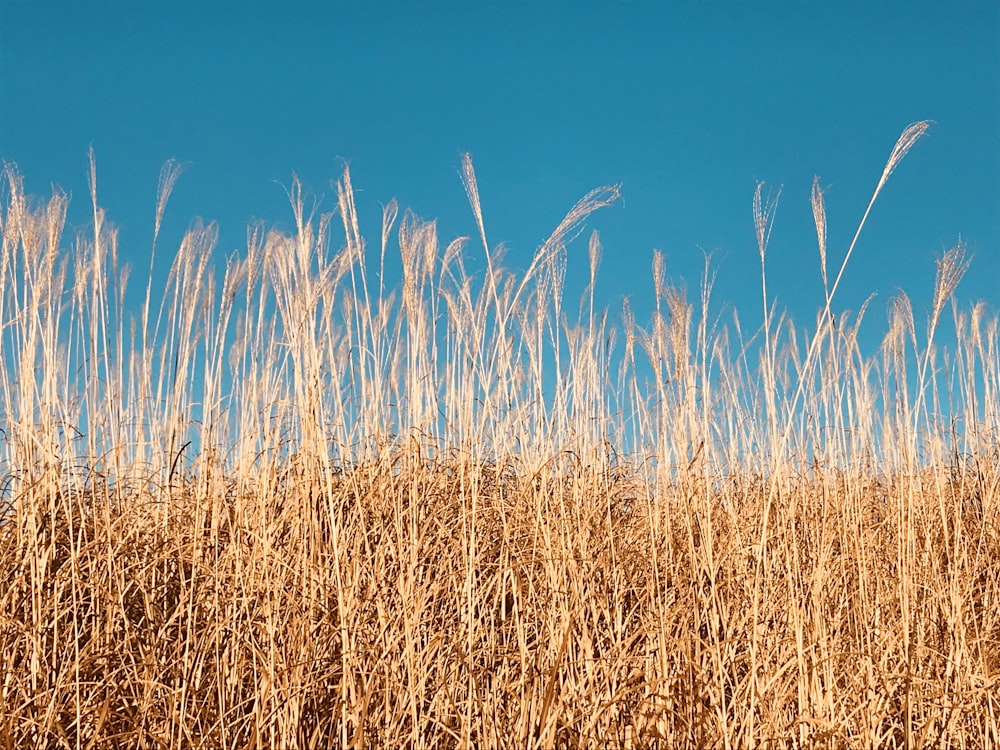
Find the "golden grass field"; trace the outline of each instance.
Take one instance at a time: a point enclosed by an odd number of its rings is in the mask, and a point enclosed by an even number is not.
[[[463,178],[481,236],[441,245],[434,226],[388,205],[377,248],[367,248],[359,230],[349,172],[343,172],[334,214],[309,213],[297,182],[289,193],[296,221],[291,235],[250,226],[245,255],[229,259],[221,285],[210,263],[217,229],[195,223],[183,239],[164,290],[145,286],[142,309],[127,311],[115,232],[98,206],[92,160],[93,226],[65,245],[66,194],[31,200],[16,169],[8,167],[0,197],[0,748],[983,748],[1000,746],[1000,355],[997,319],[981,304],[963,310],[952,295],[968,264],[961,245],[941,257],[925,322],[901,294],[889,308],[888,333],[879,351],[865,356],[857,342],[862,313],[834,315],[836,292],[855,244],[828,273],[823,192],[812,193],[825,298],[810,334],[774,312],[763,268],[775,203],[755,196],[764,323],[756,332],[702,313],[667,281],[662,256],[653,257],[654,317],[644,323],[596,308],[592,285],[580,302],[563,300],[562,283],[569,240],[591,212],[618,199],[616,188],[597,189],[574,207],[521,276],[509,273],[487,240],[474,173],[466,158]],[[926,125],[907,128],[885,166],[871,202]],[[402,270],[399,289],[383,288],[382,273],[398,241]],[[179,171],[168,163],[161,176],[155,233]],[[485,253],[486,269],[474,277],[462,263],[467,243]],[[588,245],[592,282],[602,253],[595,234]],[[698,308],[709,309],[708,272]]]

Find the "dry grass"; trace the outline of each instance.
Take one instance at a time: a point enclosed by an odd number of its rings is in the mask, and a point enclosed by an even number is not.
[[[942,258],[926,332],[919,331],[905,296],[890,309],[890,332],[878,354],[865,358],[856,339],[862,315],[834,317],[831,305],[848,258],[829,286],[822,191],[812,191],[826,300],[808,341],[767,302],[765,255],[776,202],[756,200],[766,323],[747,343],[737,320],[727,326],[696,318],[682,290],[667,285],[661,256],[653,260],[657,314],[641,328],[626,309],[620,327],[595,307],[591,286],[573,323],[561,295],[567,243],[590,212],[618,198],[614,187],[593,192],[572,210],[520,279],[509,274],[489,246],[471,163],[463,173],[488,263],[483,279],[463,267],[464,238],[440,249],[434,225],[386,208],[378,278],[368,266],[346,170],[335,215],[308,215],[296,183],[291,194],[297,229],[291,236],[251,226],[245,258],[230,260],[220,287],[209,264],[216,229],[197,225],[184,237],[160,306],[127,316],[114,232],[94,203],[94,232],[61,250],[67,198],[30,201],[14,168],[7,169],[0,260],[2,460],[0,560],[0,748],[165,748],[988,747],[1000,744],[1000,360],[996,317],[953,307],[955,339],[939,350],[933,337],[967,263],[959,247]],[[390,238],[399,238],[404,283],[392,294],[380,284]],[[923,130],[918,124],[902,136],[875,192]],[[169,164],[163,174],[156,229],[178,171]],[[329,250],[336,217],[344,224],[344,246]],[[590,241],[591,280],[596,277],[601,245]]]

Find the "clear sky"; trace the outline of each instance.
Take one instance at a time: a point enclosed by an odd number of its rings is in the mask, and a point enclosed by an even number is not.
[[[606,247],[598,288],[599,301],[616,312],[627,294],[642,319],[652,304],[650,264],[654,247],[666,253],[668,274],[696,293],[704,251],[712,251],[719,272],[713,304],[737,306],[745,329],[760,325],[759,270],[750,202],[758,179],[783,190],[768,258],[770,290],[802,326],[811,324],[823,296],[808,192],[815,174],[826,188],[831,267],[839,263],[897,136],[913,121],[928,119],[935,123],[891,178],[856,250],[837,309],[854,309],[873,291],[876,329],[891,295],[903,288],[921,311],[930,304],[935,258],[962,237],[975,257],[959,297],[1000,302],[1000,2],[709,2],[277,3],[55,2],[0,1],[0,158],[18,163],[32,193],[47,194],[53,182],[72,192],[70,223],[87,224],[87,148],[96,151],[100,200],[121,230],[121,254],[141,274],[147,263],[159,168],[170,157],[188,164],[168,209],[162,250],[175,243],[195,215],[220,223],[220,256],[245,245],[245,225],[253,218],[292,227],[284,188],[294,170],[330,211],[336,198],[331,183],[348,161],[357,190],[363,231],[376,248],[382,204],[394,197],[426,219],[437,218],[442,241],[476,232],[459,176],[460,153],[473,154],[490,243],[505,242],[510,267],[526,269],[534,251],[578,198],[597,186],[621,182],[624,201],[591,217]],[[587,272],[586,235],[570,248],[567,295],[581,293]],[[469,244],[470,266],[482,250]]]

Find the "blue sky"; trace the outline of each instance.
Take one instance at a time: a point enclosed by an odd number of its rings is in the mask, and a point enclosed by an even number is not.
[[[890,296],[903,288],[920,310],[930,305],[935,258],[962,237],[975,257],[959,298],[1000,300],[1000,3],[808,2],[359,3],[183,3],[5,2],[0,5],[0,158],[18,164],[32,193],[47,194],[54,183],[72,192],[70,223],[87,224],[87,148],[96,151],[100,200],[121,230],[121,254],[141,274],[147,266],[159,168],[170,157],[188,164],[168,209],[161,253],[175,243],[195,215],[220,223],[220,255],[243,248],[246,222],[256,217],[287,228],[293,225],[284,190],[293,171],[333,209],[332,181],[348,161],[358,193],[363,231],[376,248],[382,204],[394,197],[426,219],[437,218],[442,240],[476,233],[458,173],[463,151],[474,157],[490,243],[505,242],[508,266],[520,270],[574,202],[594,187],[621,182],[624,201],[590,218],[605,246],[598,300],[616,312],[627,294],[642,319],[653,303],[650,265],[654,247],[666,253],[668,275],[696,292],[705,250],[713,252],[718,274],[713,305],[736,305],[746,330],[760,325],[759,274],[750,202],[758,179],[783,190],[768,257],[769,290],[802,326],[811,325],[823,295],[808,191],[815,174],[826,188],[831,267],[842,257],[896,138],[909,123],[928,118],[936,123],[893,175],[858,245],[835,309],[855,309],[870,293],[878,293],[870,317],[877,332]],[[585,235],[570,250],[567,292],[571,300],[583,290],[587,269]],[[471,242],[470,265],[483,253]]]

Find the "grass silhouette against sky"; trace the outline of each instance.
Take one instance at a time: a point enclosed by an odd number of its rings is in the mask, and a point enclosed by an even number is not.
[[[87,149],[97,152],[99,202],[121,228],[121,258],[146,275],[158,170],[171,157],[187,165],[167,212],[162,247],[174,247],[194,215],[220,223],[220,255],[245,249],[245,225],[254,218],[292,227],[285,191],[294,170],[327,211],[335,207],[334,181],[349,162],[357,191],[362,228],[374,233],[384,204],[394,197],[426,219],[438,219],[442,239],[478,233],[459,180],[461,152],[475,160],[490,242],[506,244],[510,268],[524,270],[536,249],[575,202],[595,186],[621,183],[624,201],[591,217],[606,249],[597,298],[615,314],[628,294],[640,321],[650,314],[652,249],[665,253],[668,276],[696,290],[707,250],[719,272],[712,304],[733,304],[751,330],[760,324],[759,266],[750,204],[757,181],[782,194],[768,255],[769,291],[801,326],[810,325],[823,302],[809,194],[814,175],[825,189],[831,266],[840,261],[897,135],[914,120],[934,120],[929,136],[902,166],[865,228],[835,307],[855,310],[875,292],[870,344],[875,344],[889,298],[903,288],[920,311],[931,305],[933,261],[962,237],[974,261],[958,297],[996,302],[1000,259],[1000,7],[985,1],[946,7],[931,3],[839,4],[821,9],[802,3],[679,3],[667,8],[645,3],[427,3],[254,4],[238,13],[223,4],[11,3],[0,8],[0,157],[19,166],[30,192],[44,196],[55,183],[71,192],[70,225],[87,223]],[[585,238],[567,272],[567,296],[575,299],[587,283]],[[172,258],[163,251],[156,273],[164,278]],[[470,268],[485,260],[473,244],[468,251]]]
[[[219,5],[3,4],[0,22],[0,396],[0,747],[661,747],[995,747],[1000,736],[1000,448],[1000,336],[995,306],[998,263],[997,7],[845,6],[814,12],[803,5],[554,5],[246,7],[239,18]],[[710,315],[696,309],[704,249],[719,269]],[[873,291],[879,296],[858,337],[851,315]],[[135,270],[124,307],[116,255]],[[90,198],[121,225],[120,242]],[[824,300],[837,315],[816,325]],[[740,311],[715,325],[724,303]],[[311,194],[326,193],[314,222]]]

